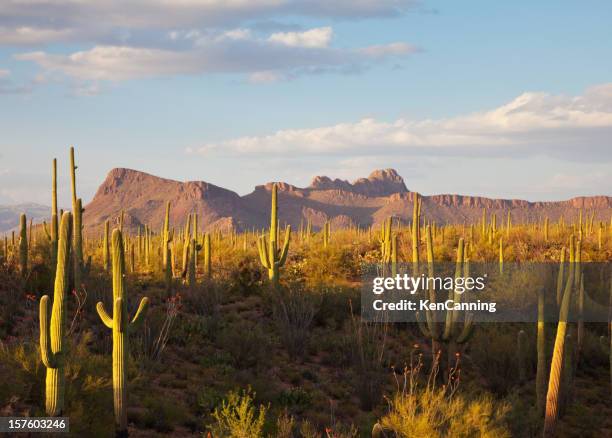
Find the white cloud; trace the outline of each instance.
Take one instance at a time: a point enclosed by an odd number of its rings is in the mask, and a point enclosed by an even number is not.
[[[369,56],[374,57],[397,56],[405,55],[413,53],[419,50],[414,46],[406,43],[400,42],[397,42],[384,45],[375,45],[359,49],[360,52]]]
[[[281,32],[272,34],[268,39],[272,42],[287,45],[285,46],[296,47],[321,48],[328,47],[333,35],[332,27],[321,27],[312,29],[302,32]]]
[[[135,32],[195,28],[232,27],[245,22],[291,16],[342,19],[359,19],[377,17],[388,17],[400,15],[415,5],[415,0],[200,0],[10,0],[2,0],[0,11],[0,44],[18,45],[45,44],[60,41],[86,41],[97,44],[113,42],[125,35],[125,29]]]
[[[589,160],[612,160],[612,149],[609,144],[612,133],[612,82],[587,89],[583,95],[577,96],[552,95],[544,93],[524,93],[506,104],[494,109],[450,118],[417,120],[401,119],[389,122],[368,118],[357,121],[310,129],[293,129],[281,130],[266,136],[241,137],[217,143],[202,145],[201,152],[252,154],[263,152],[289,155],[295,153],[315,155],[370,156],[410,153],[417,154],[469,154],[476,151],[480,154],[505,155],[537,153],[555,155],[570,155],[576,159]]]
[[[5,78],[9,76],[10,76],[10,71],[7,69],[1,69],[0,67],[0,78]]]
[[[327,46],[332,33],[331,28],[318,28],[299,33],[274,34],[269,38],[259,38],[246,29],[239,28],[219,33],[203,33],[196,30],[188,31],[172,31],[166,34],[167,40],[180,46],[162,48],[119,45],[102,45],[69,54],[54,54],[43,51],[26,52],[14,56],[17,60],[35,62],[48,74],[66,76],[79,81],[119,81],[144,78],[217,73],[243,73],[249,75],[252,82],[269,82],[298,76],[302,74],[325,72],[348,72],[357,71],[373,64],[372,57],[359,49],[338,49]],[[385,57],[381,53],[376,62]]]

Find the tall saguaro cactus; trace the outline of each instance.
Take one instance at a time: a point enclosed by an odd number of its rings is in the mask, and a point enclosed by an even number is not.
[[[25,278],[27,274],[28,264],[28,250],[27,227],[27,219],[25,214],[20,214],[20,228],[19,251],[19,257],[20,271],[22,278]]]
[[[578,257],[579,247],[575,253],[574,236],[573,234],[570,239],[569,262],[569,275],[561,298],[559,319],[552,357],[548,389],[546,398],[544,432],[544,437],[551,437],[555,435],[556,426],[558,419],[560,399],[559,395],[561,387],[564,356],[568,320],[576,276],[579,272],[580,266],[575,262]]]
[[[104,268],[107,272],[110,268],[110,224],[109,219],[105,221],[104,229],[103,252],[103,260]]]
[[[137,311],[131,322],[129,320],[125,287],[125,265],[122,232],[115,228],[112,235],[112,259],[113,281],[113,310],[112,317],[108,315],[102,302],[97,303],[97,312],[104,325],[112,330],[113,340],[113,351],[112,355],[113,373],[114,412],[118,435],[125,435],[127,431],[127,402],[126,369],[129,352],[128,335],[130,331],[135,329],[142,322],[148,303],[148,297],[142,298]]]
[[[80,287],[82,280],[83,264],[82,213],[83,211],[81,199],[77,198],[76,187],[76,169],[78,168],[75,164],[74,147],[70,147],[70,165],[71,183],[72,199],[73,221],[73,251],[74,273],[74,283],[76,288]]]
[[[282,249],[279,249],[277,240],[278,232],[277,203],[277,185],[273,183],[272,190],[271,213],[269,236],[269,242],[264,235],[260,237],[257,242],[258,250],[261,263],[268,271],[269,278],[274,285],[278,287],[279,277],[279,268],[284,265],[287,257],[289,246],[291,230],[290,224],[286,228],[284,240]]]
[[[46,415],[51,416],[58,416],[62,414],[64,403],[65,380],[64,371],[65,352],[64,343],[64,335],[66,323],[66,316],[65,312],[67,291],[69,287],[68,279],[70,260],[72,225],[72,216],[70,212],[64,212],[62,217],[59,231],[58,252],[51,319],[49,324],[49,295],[44,295],[40,301],[39,311],[40,325],[40,346],[42,362],[47,369],[46,378]]]

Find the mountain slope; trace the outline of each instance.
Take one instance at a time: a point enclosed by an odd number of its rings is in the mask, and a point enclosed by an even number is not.
[[[175,226],[182,225],[188,213],[197,212],[202,229],[234,227],[241,230],[268,226],[271,183],[258,186],[249,194],[241,196],[234,192],[205,182],[180,182],[162,178],[134,170],[118,168],[110,171],[91,202],[85,208],[84,220],[87,232],[98,232],[106,219],[116,220],[122,209],[125,213],[125,225],[133,230],[146,223],[156,230],[162,226],[166,201],[172,201],[171,220]],[[380,223],[385,217],[394,216],[406,222],[412,218],[412,195],[395,169],[375,170],[366,178],[361,178],[353,182],[320,176],[314,178],[310,186],[302,188],[279,182],[279,221],[296,227],[310,219],[315,229],[320,228],[329,219],[334,227],[344,227],[353,224],[367,225]],[[446,194],[423,197],[422,211],[426,218],[441,223],[475,222],[481,218],[483,208],[497,215],[501,224],[509,211],[514,223],[536,220],[547,216],[554,221],[563,216],[568,220],[576,217],[581,209],[594,213],[597,220],[609,221],[612,214],[612,196],[580,197],[558,202],[533,202]]]
[[[35,222],[39,222],[49,217],[50,215],[50,207],[45,206],[33,203],[27,203],[23,204],[6,206],[0,206],[0,234],[14,229],[18,227],[21,213],[25,213],[29,221],[32,218]]]

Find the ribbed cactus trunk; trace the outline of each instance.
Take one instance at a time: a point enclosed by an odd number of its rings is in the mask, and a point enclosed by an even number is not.
[[[104,268],[107,272],[110,268],[110,225],[109,220],[106,219],[104,229],[103,252],[103,258]]]
[[[546,338],[544,313],[545,307],[545,294],[543,289],[538,290],[538,311],[537,334],[537,359],[536,382],[536,400],[537,412],[541,415],[544,411],[546,392]]]
[[[51,221],[50,239],[51,247],[51,266],[56,266],[57,261],[58,243],[58,230],[59,226],[58,222],[59,220],[57,202],[57,161],[54,157],[52,168],[52,198]]]
[[[570,255],[569,276],[564,289],[561,301],[561,305],[552,359],[546,400],[544,429],[543,433],[545,437],[551,437],[555,436],[555,431],[558,419],[560,398],[559,397],[562,381],[562,375],[568,319],[569,315],[571,301],[571,297],[574,286],[576,266],[575,265],[574,236],[572,235],[570,241]]]
[[[28,248],[27,225],[27,219],[25,214],[20,214],[20,227],[19,250],[19,259],[20,271],[22,278],[26,278],[28,270]]]
[[[66,323],[66,297],[69,286],[69,275],[72,223],[72,216],[70,211],[62,214],[58,245],[58,255],[56,269],[52,310],[50,324],[48,315],[49,307],[49,298],[47,294],[41,298],[39,310],[40,324],[40,347],[42,361],[47,370],[46,379],[46,392],[45,411],[48,416],[58,416],[62,414],[64,406],[65,378],[64,373],[65,352],[64,345],[64,335]]]
[[[82,226],[82,203],[80,198],[77,199],[73,213],[74,219],[73,223],[74,229],[73,241],[74,280],[75,288],[80,288],[83,280],[82,276],[83,274],[83,249]]]
[[[420,197],[418,193],[414,191],[413,196],[413,206],[412,229],[412,261],[415,266],[415,268],[418,267],[419,259],[419,250],[420,228]]]
[[[112,236],[112,258],[113,280],[113,312],[111,318],[107,313],[102,302],[97,302],[97,310],[100,318],[106,327],[112,329],[113,343],[112,361],[113,365],[113,394],[115,419],[118,436],[127,436],[127,394],[126,375],[127,361],[129,352],[128,335],[143,319],[148,303],[148,298],[142,298],[138,309],[132,321],[129,321],[127,306],[127,298],[125,288],[125,265],[122,232],[118,229],[114,229]]]
[[[210,278],[212,276],[211,255],[211,239],[209,233],[205,233],[204,240],[204,266],[205,274],[206,278]],[[245,251],[246,249],[246,233],[245,235]]]

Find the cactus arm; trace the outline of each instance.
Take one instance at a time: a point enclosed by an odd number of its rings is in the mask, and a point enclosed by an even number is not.
[[[51,235],[46,222],[47,221],[43,221],[43,228],[44,232],[47,237],[47,239],[51,241]]]
[[[96,306],[96,309],[99,316],[104,325],[108,328],[112,328],[113,326],[113,318],[110,317],[106,311],[102,302],[98,302]]]
[[[139,306],[130,324],[130,329],[137,329],[141,324],[144,319],[148,306],[149,301],[147,297],[143,297],[140,302]]]
[[[271,268],[268,255],[267,247],[267,243],[265,237],[266,236],[261,236],[257,241],[257,245],[261,263],[266,269],[270,269]]]
[[[291,229],[290,225],[288,225],[285,232],[284,242],[280,257],[278,264],[279,266],[283,266],[286,260],[288,253],[289,246],[290,240]]]
[[[40,339],[41,359],[46,368],[56,368],[57,364],[54,355],[51,350],[51,342],[49,328],[49,297],[45,295],[41,298],[39,307],[40,323]]]
[[[456,341],[459,345],[460,344],[467,342],[471,336],[473,332],[473,327],[474,313],[468,313],[465,320],[462,331],[458,337]]]

